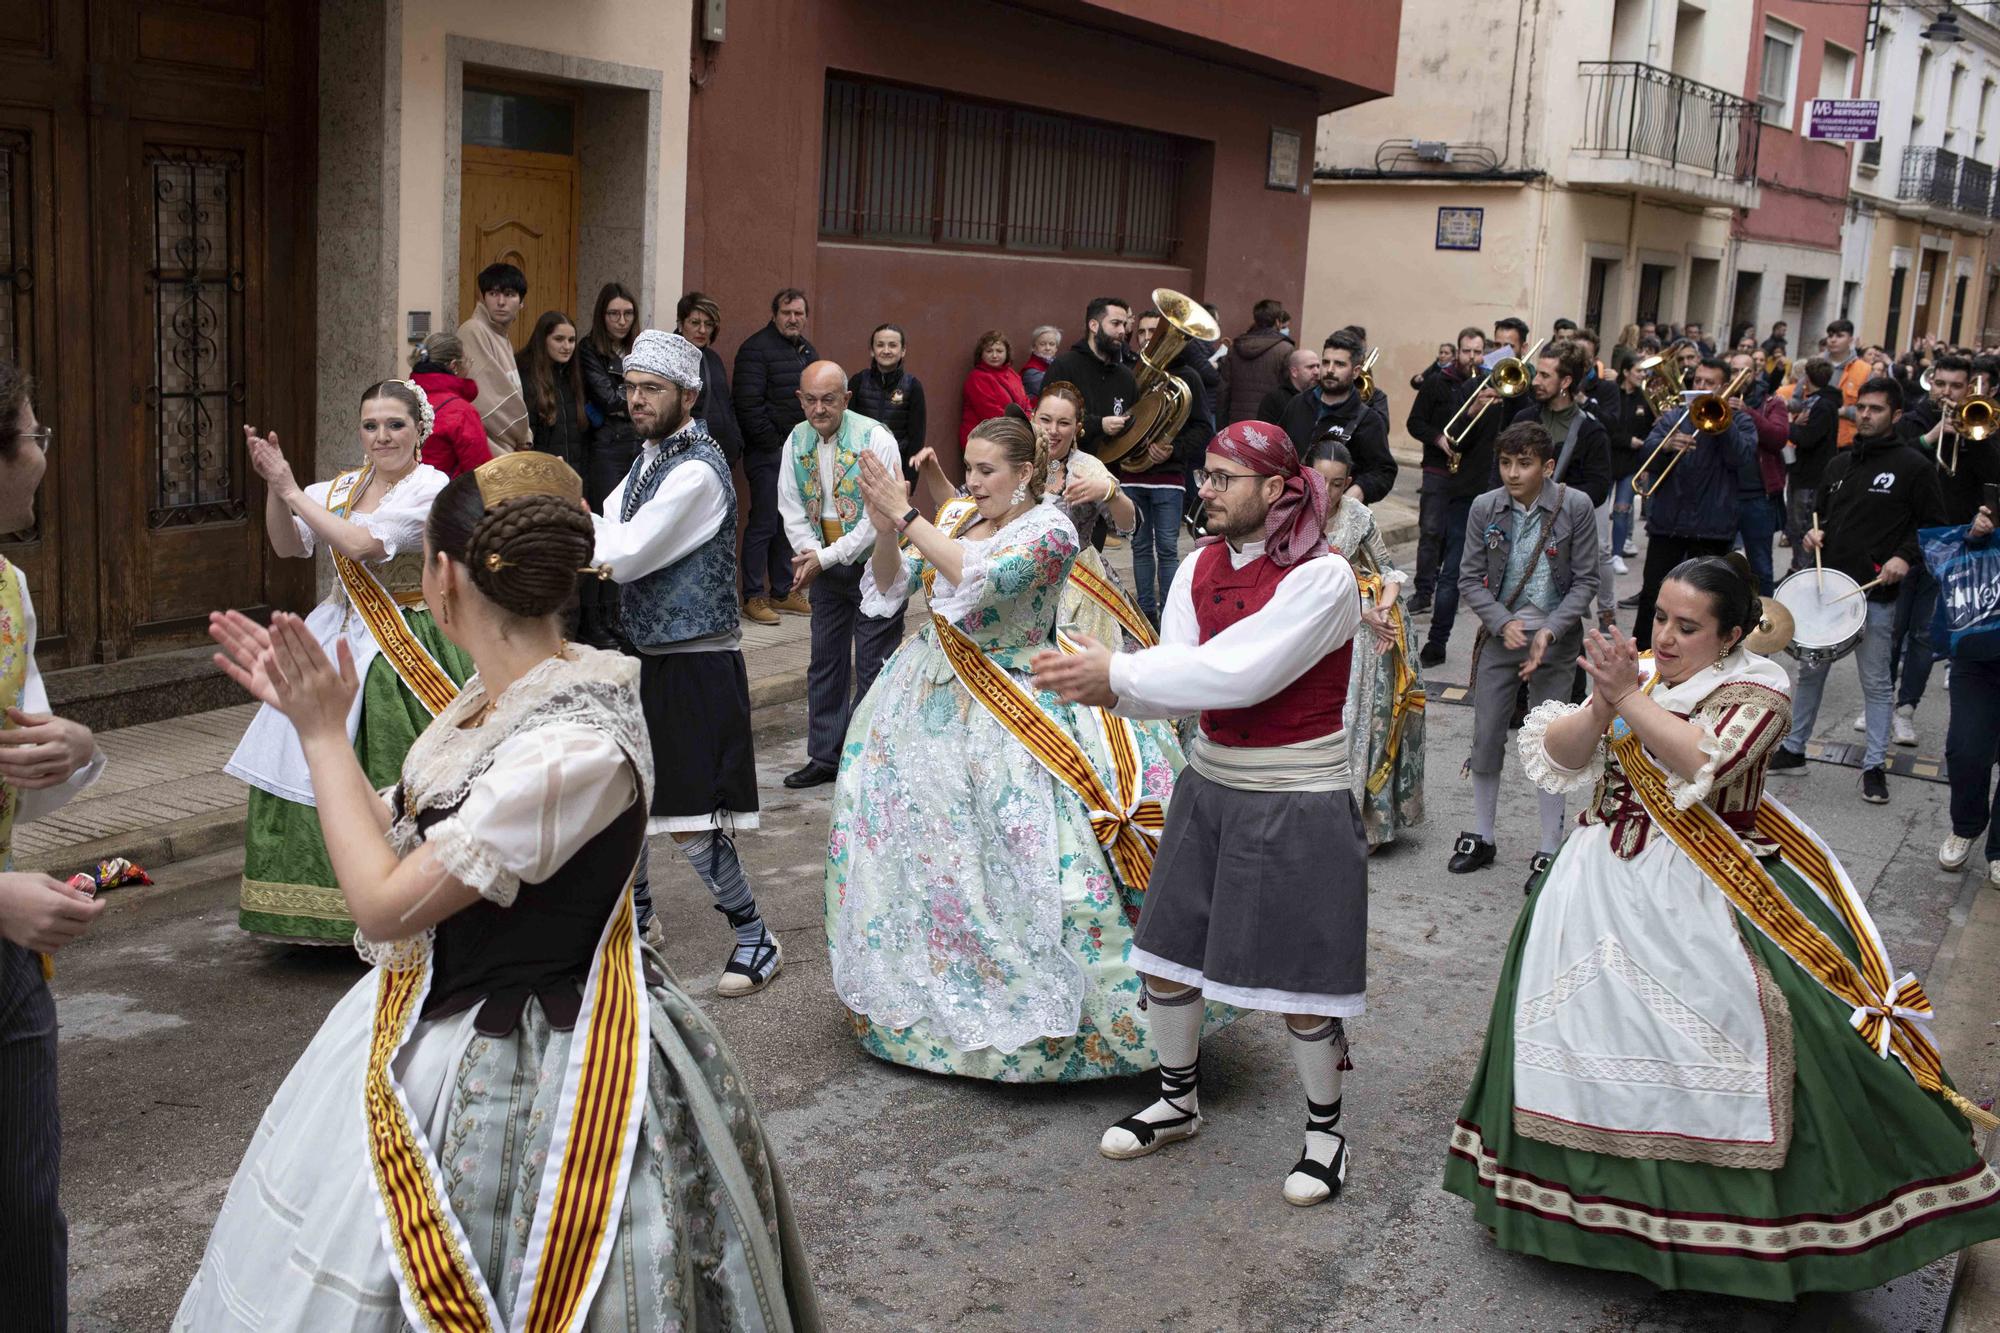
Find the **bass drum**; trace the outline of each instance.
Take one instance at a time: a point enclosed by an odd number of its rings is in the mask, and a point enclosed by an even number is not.
[[[1775,597],[1791,614],[1794,622],[1793,637],[1786,651],[1803,664],[1831,663],[1852,651],[1861,639],[1866,624],[1867,604],[1856,580],[1835,570],[1805,569],[1788,576],[1776,588]]]

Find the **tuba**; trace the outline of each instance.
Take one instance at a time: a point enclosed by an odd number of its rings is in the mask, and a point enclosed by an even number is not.
[[[1187,387],[1170,369],[1189,338],[1206,341],[1220,337],[1220,328],[1204,309],[1186,295],[1160,287],[1152,292],[1153,305],[1161,312],[1162,323],[1135,374],[1140,392],[1129,413],[1126,429],[1117,436],[1104,438],[1098,445],[1100,460],[1128,472],[1144,470],[1143,456],[1162,440],[1171,440],[1185,424],[1192,406]]]
[[[1353,382],[1353,390],[1365,404],[1372,400],[1374,389],[1373,369],[1382,351],[1378,346],[1369,350]]]
[[[1682,402],[1684,387],[1678,360],[1666,355],[1655,355],[1639,361],[1635,367],[1644,377],[1642,391],[1655,417],[1663,415]]]

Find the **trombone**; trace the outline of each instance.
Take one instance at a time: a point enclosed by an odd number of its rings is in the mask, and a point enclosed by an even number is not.
[[[1381,350],[1379,345],[1369,350],[1353,382],[1353,388],[1364,404],[1373,398],[1374,384],[1372,371],[1380,355]]]
[[[1728,401],[1738,393],[1755,367],[1747,365],[1723,390],[1699,395],[1687,404],[1680,419],[1664,433],[1660,442],[1641,466],[1632,486],[1636,495],[1650,498],[1664,482],[1685,450],[1671,450],[1672,455],[1656,478],[1651,475],[1650,469],[1661,452],[1669,449],[1668,440],[1690,421],[1700,434],[1715,434],[1727,427],[1733,414]],[[1639,477],[1647,478],[1650,484],[1641,486]]]
[[[1451,472],[1458,471],[1461,446],[1491,404],[1490,400],[1479,408],[1454,436],[1453,429],[1466,409],[1481,391],[1490,387],[1495,395],[1502,399],[1513,399],[1527,391],[1532,379],[1531,363],[1546,339],[1540,339],[1521,357],[1504,357],[1496,362],[1474,391],[1447,422],[1441,434],[1452,451]]]

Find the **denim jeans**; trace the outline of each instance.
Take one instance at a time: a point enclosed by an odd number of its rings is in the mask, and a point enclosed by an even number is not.
[[[1946,744],[1946,762],[1950,791],[1950,816],[1953,833],[1972,840],[1984,834],[1987,860],[2000,860],[2000,804],[1994,800],[1995,766],[2000,757],[2000,661],[1954,659],[1949,674],[1949,715]]]
[[[1778,523],[1778,516],[1771,497],[1760,493],[1755,495],[1739,494],[1737,507],[1738,537],[1741,542],[1761,597],[1773,596],[1774,586],[1773,545]]]
[[[1886,758],[1893,707],[1893,692],[1889,664],[1894,642],[1895,602],[1868,602],[1864,634],[1853,654],[1864,695],[1866,726],[1864,769],[1883,766]],[[1782,747],[1802,754],[1813,732],[1827,674],[1833,663],[1801,664],[1793,693],[1793,724]]]
[[[1613,491],[1611,555],[1622,555],[1633,531],[1633,517],[1635,497],[1632,476],[1616,480]]]
[[[1136,529],[1131,540],[1136,598],[1143,613],[1156,625],[1178,565],[1177,542],[1183,512],[1184,490],[1169,486],[1133,486],[1125,488],[1137,511]]]
[[[1451,498],[1446,517],[1444,535],[1427,643],[1443,649],[1448,643],[1459,598],[1459,577],[1473,496]]]
[[[1935,654],[1929,636],[1938,590],[1937,582],[1923,563],[1919,562],[1903,580],[1896,603],[1895,640],[1891,663],[1891,678],[1897,684],[1896,703],[1914,708],[1921,703],[1930,676]]]
[[[1457,570],[1443,565],[1442,556],[1452,500],[1449,494],[1450,478],[1447,474],[1425,470],[1422,475],[1419,502],[1419,532],[1415,576],[1415,595],[1424,598],[1433,598],[1437,589],[1440,573],[1455,583]]]

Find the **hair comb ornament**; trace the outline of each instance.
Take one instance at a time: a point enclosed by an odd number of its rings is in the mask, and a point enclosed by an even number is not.
[[[583,504],[583,485],[580,477],[567,463],[552,455],[529,450],[507,454],[483,464],[473,471],[483,508],[490,510],[505,501],[526,496],[547,495],[559,497],[578,505]],[[489,561],[489,568],[499,568]]]

